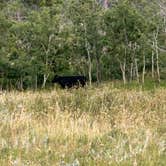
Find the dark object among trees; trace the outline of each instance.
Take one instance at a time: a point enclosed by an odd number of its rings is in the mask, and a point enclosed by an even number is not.
[[[66,88],[77,87],[84,87],[86,83],[86,77],[84,76],[55,76],[53,80],[52,79],[52,83],[59,83],[57,84],[61,85],[62,88]]]

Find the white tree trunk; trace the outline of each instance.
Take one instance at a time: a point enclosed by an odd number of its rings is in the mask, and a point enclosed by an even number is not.
[[[152,54],[151,59],[152,63],[151,61],[152,65],[151,68],[152,66],[151,71],[151,75],[153,79],[154,77],[154,51],[152,49]],[[153,48],[154,46],[154,41],[153,43]]]
[[[46,70],[43,76],[43,81],[42,88],[45,88],[45,86],[49,76],[48,70],[49,66],[48,61],[48,57],[50,50],[51,41],[54,36],[54,34],[51,34],[48,39],[48,42],[47,49],[43,43],[41,43],[44,51],[45,53],[45,70]]]
[[[138,68],[137,59],[135,59],[135,69],[136,75],[137,83],[139,83],[139,73]]]
[[[159,61],[159,57],[158,50],[156,50],[156,61],[157,75],[158,81],[160,84],[160,74]]]
[[[84,27],[85,41],[85,47],[87,52],[88,58],[88,71],[89,83],[90,87],[92,83],[92,62],[90,52],[90,47],[89,43],[87,39],[87,31],[85,21],[83,25]]]
[[[142,82],[144,85],[145,75],[145,63],[146,65],[145,58],[145,53],[143,56],[143,64],[142,77]]]
[[[90,87],[92,83],[92,66],[91,57],[88,49],[87,48],[88,60],[88,69],[89,83]]]
[[[156,60],[156,65],[157,75],[157,79],[160,84],[160,74],[159,61],[159,57],[158,44],[158,31],[159,31],[158,27],[156,33],[154,33],[154,40],[155,44],[154,48],[155,46]]]
[[[46,75],[45,73],[43,76],[43,81],[42,88],[45,88],[46,83],[49,76],[49,74]]]
[[[124,60],[123,65],[120,61],[120,68],[122,73],[123,83],[126,84],[126,62]]]

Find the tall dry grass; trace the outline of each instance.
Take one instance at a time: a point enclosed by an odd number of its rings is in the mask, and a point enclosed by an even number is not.
[[[13,92],[1,93],[0,98],[0,165],[63,165],[69,166],[84,165],[147,165],[165,165],[166,161],[166,89],[159,88],[152,92],[151,91],[115,89],[108,85],[104,85],[97,88],[93,87],[91,88],[72,90],[59,90],[32,92],[33,91],[21,92]]]

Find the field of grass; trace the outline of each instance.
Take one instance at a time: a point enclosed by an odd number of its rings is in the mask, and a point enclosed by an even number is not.
[[[64,90],[57,89],[37,92],[30,91],[24,92],[4,92],[0,94],[0,166],[6,166],[10,165],[17,166],[68,166],[106,166],[110,165],[129,166],[166,166],[166,89],[161,87],[156,88],[151,91],[144,91],[138,88],[134,89],[116,88],[109,84],[104,84],[99,87],[94,87],[82,89]]]

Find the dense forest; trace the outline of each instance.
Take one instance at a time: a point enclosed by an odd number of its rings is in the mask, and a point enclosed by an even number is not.
[[[51,81],[55,75],[85,75],[88,79],[90,84],[94,81],[98,82],[112,80],[123,80],[124,84],[133,80],[139,83],[144,83],[145,79],[151,79],[158,82],[166,78],[166,4],[165,0],[0,0],[0,89],[22,89],[43,87],[50,85]]]

